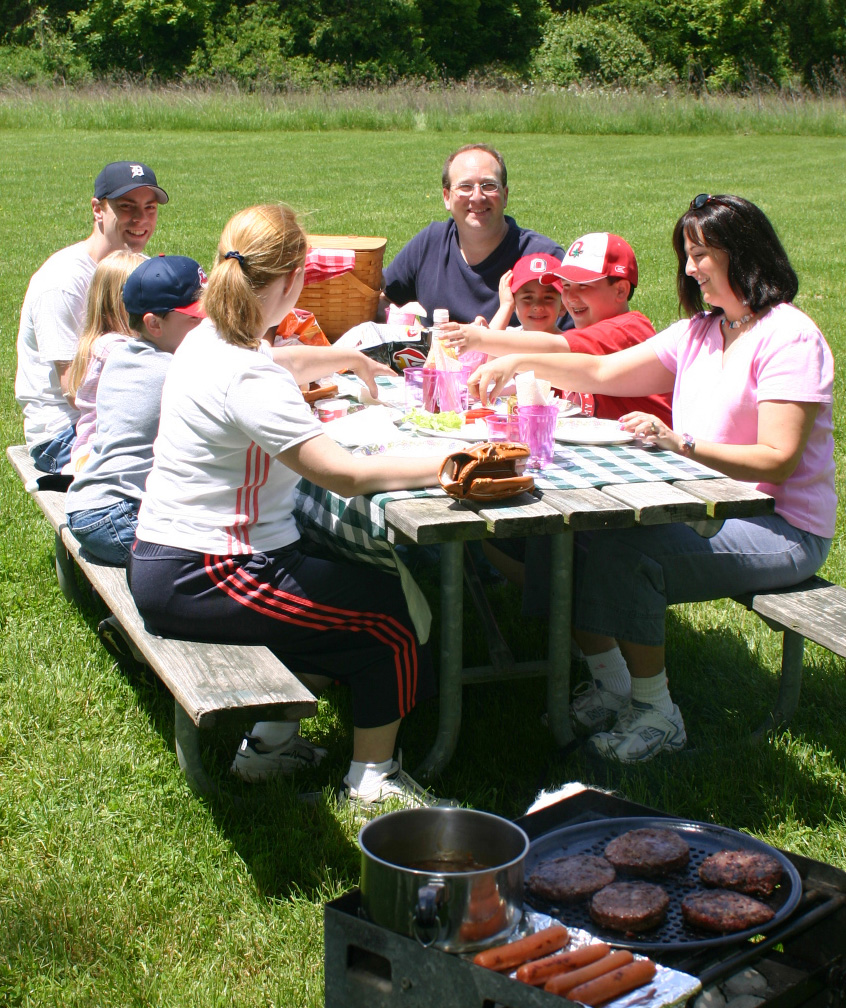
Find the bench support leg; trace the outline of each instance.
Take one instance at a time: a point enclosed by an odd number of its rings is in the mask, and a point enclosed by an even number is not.
[[[785,628],[783,633],[782,666],[777,699],[772,711],[757,729],[753,733],[756,737],[760,737],[789,721],[797,709],[799,700],[803,668],[804,638],[799,633]]]
[[[178,763],[194,793],[204,797],[217,797],[224,793],[221,789],[207,774],[203,766],[200,742],[200,731],[178,702],[175,700],[175,747]]]
[[[63,543],[60,534],[55,534],[55,566],[57,581],[61,591],[67,600],[76,605],[81,605],[83,601],[75,573],[76,567],[75,561]]]

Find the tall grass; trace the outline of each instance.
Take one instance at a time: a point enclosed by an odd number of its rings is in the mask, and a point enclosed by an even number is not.
[[[9,88],[0,93],[0,128],[102,129],[156,131],[268,131],[399,130],[433,133],[462,131],[471,132],[613,135],[753,134],[846,136],[846,100],[843,93],[814,94],[757,90],[738,95],[694,95],[670,89],[649,91],[573,87],[559,90],[509,89],[501,90],[466,85],[440,86],[403,84],[383,89],[351,89],[328,93],[320,90],[245,94],[234,89],[194,85],[157,87],[113,86],[102,84],[79,89]]]
[[[322,1005],[322,903],[358,883],[357,827],[330,799],[349,761],[349,701],[341,690],[326,695],[304,732],[331,749],[321,768],[299,778],[238,790],[243,803],[197,800],[187,789],[173,754],[173,701],[157,682],[132,665],[116,665],[96,640],[97,604],[78,611],[60,595],[52,568],[52,534],[4,460],[0,464],[0,1007],[77,1008]],[[151,163],[171,197],[147,251],[190,254],[209,267],[224,220],[248,203],[284,198],[302,212],[312,232],[387,235],[389,259],[424,224],[443,215],[438,173],[445,154],[470,139],[493,142],[505,152],[510,174],[509,213],[564,243],[587,231],[612,229],[630,240],[638,255],[642,280],[633,304],[662,327],[677,318],[669,237],[673,221],[697,191],[735,191],[754,199],[771,214],[801,278],[800,306],[818,321],[841,363],[846,355],[841,207],[846,151],[839,137],[710,135],[614,136],[527,134],[518,118],[503,131],[286,132],[276,129],[117,129],[105,96],[78,128],[64,129],[38,118],[54,99],[32,109],[37,125],[1,129],[4,186],[0,194],[0,425],[3,445],[21,442],[21,418],[12,394],[18,312],[29,276],[51,252],[88,234],[92,179],[107,160],[130,157]],[[779,846],[846,867],[846,679],[843,660],[809,645],[801,704],[791,727],[755,750],[745,746],[750,727],[761,720],[774,695],[779,640],[760,622],[731,603],[678,607],[668,619],[668,669],[697,752],[624,769],[590,763],[579,752],[563,756],[540,725],[545,693],[539,680],[465,688],[462,732],[456,756],[433,786],[471,805],[513,817],[525,810],[538,787],[580,778],[682,816],[743,828]],[[492,602],[519,657],[535,656],[542,644],[544,623],[524,621],[512,590],[491,588]],[[434,706],[426,705],[406,719],[400,740],[411,768],[430,746],[436,723]],[[825,574],[846,584],[844,507]],[[238,732],[209,736],[209,764],[224,774]],[[484,632],[468,608],[465,650],[470,665],[484,660]],[[840,409],[836,412],[838,484],[844,498],[845,440]],[[326,788],[326,797],[311,806],[297,802],[298,791]],[[144,93],[124,96],[127,108],[166,99]],[[436,573],[423,584],[433,599],[437,627]],[[837,369],[837,403],[844,403],[843,367]],[[82,115],[84,101],[65,96]]]

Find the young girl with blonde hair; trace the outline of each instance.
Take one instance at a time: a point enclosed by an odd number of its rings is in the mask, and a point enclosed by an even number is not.
[[[99,263],[93,275],[87,297],[85,321],[75,356],[69,369],[68,395],[73,398],[80,413],[68,468],[72,474],[81,470],[88,456],[90,439],[96,427],[96,391],[105,361],[113,348],[134,335],[122,299],[122,290],[127,278],[147,257],[140,253],[120,250],[111,253]]]
[[[434,802],[392,759],[401,717],[436,691],[429,652],[417,639],[398,579],[376,568],[324,559],[301,540],[293,513],[296,486],[300,476],[344,496],[435,484],[440,460],[371,457],[355,458],[323,433],[297,387],[341,368],[354,369],[376,393],[375,376],[388,370],[358,352],[329,347],[267,348],[261,336],[292,310],[302,289],[307,240],[291,209],[283,205],[262,205],[241,211],[226,224],[202,303],[209,318],[187,335],[174,357],[164,385],[160,427],[129,566],[129,585],[148,630],[161,635],[206,641],[260,644],[269,647],[314,691],[337,679],[351,687],[354,728],[352,759],[341,796],[358,806],[376,808],[390,798],[409,805]],[[258,780],[319,763],[326,751],[298,735],[299,722],[260,722],[242,740],[232,770],[244,779]]]

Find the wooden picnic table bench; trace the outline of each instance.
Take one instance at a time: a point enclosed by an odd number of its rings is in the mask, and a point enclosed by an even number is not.
[[[125,568],[107,565],[89,558],[66,525],[64,492],[34,489],[29,492],[55,532],[56,572],[60,587],[70,601],[79,602],[82,598],[76,574],[80,570],[115,619],[103,621],[106,633],[115,623],[135,656],[150,666],[172,693],[175,704],[175,745],[178,762],[192,788],[200,794],[215,795],[222,789],[205,771],[202,760],[200,731],[247,721],[302,718],[314,715],[318,706],[315,697],[270,650],[262,646],[199,643],[159,637],[146,632],[128,587]],[[7,447],[7,458],[28,489],[44,474],[36,470],[25,446]]]
[[[842,657],[846,657],[846,589],[816,575],[797,585],[769,592],[755,593],[738,596],[734,599],[756,614],[772,629],[783,634],[781,672],[776,703],[764,721],[756,730],[755,735],[761,735],[789,721],[798,707],[802,679],[805,639],[809,640]]]

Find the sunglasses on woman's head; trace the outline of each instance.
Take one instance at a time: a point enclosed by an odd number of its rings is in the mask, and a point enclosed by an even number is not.
[[[696,210],[700,209],[715,198],[711,195],[706,193],[699,193],[691,202],[689,208],[691,210]]]

